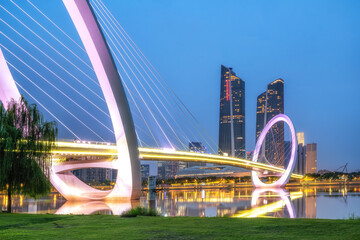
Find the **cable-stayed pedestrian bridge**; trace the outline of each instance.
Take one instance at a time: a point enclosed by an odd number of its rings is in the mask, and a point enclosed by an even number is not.
[[[46,118],[55,121],[59,124],[59,131],[66,139],[89,140],[105,142],[110,141],[116,144],[81,144],[69,142],[58,142],[53,152],[54,160],[50,178],[53,185],[66,199],[87,200],[129,198],[138,199],[140,195],[140,160],[159,161],[182,161],[201,162],[230,165],[252,170],[252,178],[255,187],[284,187],[290,178],[302,178],[292,172],[295,162],[297,144],[294,127],[288,117],[281,114],[271,119],[260,136],[254,152],[254,161],[234,157],[188,152],[190,142],[202,142],[214,153],[219,151],[217,144],[171,88],[141,51],[101,0],[62,0],[62,8],[66,9],[68,18],[55,23],[48,15],[29,0],[17,3],[12,0],[0,4],[0,27],[0,99],[6,109],[8,101],[20,99],[21,94],[34,103],[46,114]],[[286,170],[272,164],[258,163],[258,156],[266,134],[276,123],[286,122],[290,127],[292,139],[289,150],[289,163]],[[77,178],[71,171],[77,168],[112,168],[118,171],[115,187],[110,191],[102,191],[92,188]],[[279,174],[279,178],[275,183],[267,184],[260,181],[260,177],[268,172]],[[72,36],[64,30],[73,24],[78,36]],[[285,155],[284,149],[277,149],[275,144],[275,156]],[[272,136],[270,143],[279,141]],[[245,149],[245,145],[238,148]]]

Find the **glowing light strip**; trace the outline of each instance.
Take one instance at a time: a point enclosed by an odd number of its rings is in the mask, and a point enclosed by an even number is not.
[[[53,154],[68,155],[83,155],[100,156],[115,156],[117,155],[111,152],[109,153],[100,152],[88,151],[67,151],[56,150],[52,151]],[[81,163],[81,161],[78,162]]]
[[[103,144],[83,143],[65,142],[58,142],[60,141],[56,142],[56,146],[61,147],[79,148],[92,149],[100,149],[117,151],[117,146],[113,144],[110,145],[110,143]]]
[[[237,166],[241,166],[243,168],[252,169],[256,168],[275,172],[284,173],[285,169],[280,168],[267,165],[268,164],[257,163],[247,160],[236,158],[227,157],[216,155],[204,154],[198,153],[177,151],[171,152],[167,150],[160,149],[144,148],[139,148],[140,155],[138,156],[143,160],[165,160],[176,161],[180,160],[189,161],[193,161],[210,162],[220,164],[228,164]],[[57,142],[57,148],[70,148],[107,150],[107,152],[95,151],[75,151],[66,149],[62,150],[59,149],[55,150],[57,154],[80,154],[87,155],[85,154],[103,156],[101,155],[107,156],[111,155],[116,156],[117,152],[116,145],[89,144],[85,143],[61,142]],[[293,174],[290,176],[293,178],[303,178],[303,175]]]

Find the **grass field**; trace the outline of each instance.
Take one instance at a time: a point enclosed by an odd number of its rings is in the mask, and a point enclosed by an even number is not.
[[[123,218],[118,216],[98,215],[56,215],[4,214],[0,214],[0,239],[360,239],[360,220],[327,220],[305,219],[246,219],[224,218],[217,217],[213,218],[181,217],[169,218],[171,217],[143,217]]]

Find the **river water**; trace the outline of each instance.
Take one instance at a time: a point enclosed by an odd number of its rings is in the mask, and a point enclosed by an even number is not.
[[[35,200],[18,195],[14,196],[12,202],[13,212],[24,213],[81,214],[93,214],[97,213],[106,214],[120,214],[127,209],[138,206],[149,207],[154,208],[164,216],[190,216],[211,217],[218,216],[241,217],[268,217],[301,218],[346,219],[360,217],[360,185],[358,186],[345,186],[294,188],[289,188],[285,190],[274,189],[270,190],[254,190],[250,188],[212,189],[165,190],[159,191],[150,196],[144,191],[139,201],[119,202],[104,202],[100,201],[78,202],[66,201],[59,193],[53,193],[45,197]],[[3,211],[6,210],[7,198],[5,195],[0,195],[0,206]]]

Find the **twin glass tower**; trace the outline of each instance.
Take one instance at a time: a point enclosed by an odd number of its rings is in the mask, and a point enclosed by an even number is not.
[[[221,78],[220,101],[219,137],[219,154],[243,158],[246,158],[245,139],[245,82],[240,78],[236,74],[232,69],[221,65]],[[277,79],[269,84],[268,85],[266,91],[260,94],[257,99],[256,133],[256,141],[267,122],[276,115],[284,112],[284,81],[281,79]],[[285,160],[284,123],[281,122],[274,125],[272,128],[274,139],[271,139],[267,136],[266,142],[271,145],[275,144],[278,151],[270,153],[269,149],[265,149],[267,157],[278,160],[278,164],[283,165]],[[272,142],[275,139],[276,141]]]
[[[246,158],[245,141],[245,83],[243,80],[236,76],[236,73],[232,71],[232,68],[228,68],[222,65],[221,66],[221,81],[220,104],[219,138],[219,154],[221,154],[235,157]]]

